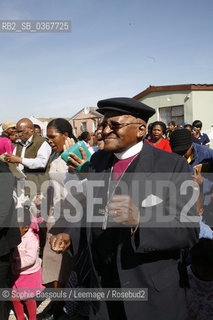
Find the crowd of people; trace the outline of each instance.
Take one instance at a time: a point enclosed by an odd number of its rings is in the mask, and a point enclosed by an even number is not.
[[[1,310],[0,319],[8,320],[11,312],[20,320],[25,319],[26,313],[29,320],[38,319],[72,319],[80,320],[95,319],[112,320],[116,319],[201,320],[213,319],[213,153],[208,136],[202,132],[202,122],[198,120],[180,125],[172,121],[167,124],[161,121],[146,124],[155,113],[154,109],[136,100],[128,98],[113,98],[98,101],[98,111],[103,117],[98,123],[96,132],[84,132],[76,139],[71,124],[64,118],[55,118],[47,124],[47,136],[42,136],[41,128],[26,117],[15,123],[9,120],[3,121],[0,139],[0,288],[11,288],[11,299],[1,299],[0,304]],[[56,290],[60,288],[71,288],[128,290],[147,289],[146,299],[105,299],[94,301],[87,299],[80,301],[73,299],[62,301],[53,300],[39,312],[44,302],[37,301],[36,295],[48,289]],[[83,141],[84,145],[79,148],[80,156],[75,153],[73,147],[79,141]],[[68,150],[68,156],[66,162],[61,155]],[[30,296],[22,296],[26,289]],[[89,170],[84,164],[89,161]]]

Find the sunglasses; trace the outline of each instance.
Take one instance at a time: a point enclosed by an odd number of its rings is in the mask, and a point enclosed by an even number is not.
[[[140,123],[121,123],[113,121],[107,122],[106,121],[102,123],[102,125],[103,131],[108,125],[110,129],[114,131],[116,131],[126,126],[130,125],[139,124],[144,127],[144,125]]]

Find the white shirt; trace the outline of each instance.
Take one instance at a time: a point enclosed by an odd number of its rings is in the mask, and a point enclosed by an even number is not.
[[[120,153],[114,153],[115,156],[120,160],[126,159],[131,157],[135,155],[141,151],[143,146],[143,141],[140,141],[140,142],[134,145],[125,151],[124,151]]]
[[[23,147],[22,150],[21,156],[22,160],[22,164],[19,164],[19,167],[22,171],[24,167],[24,166],[30,169],[32,169],[45,168],[47,164],[52,151],[52,150],[49,144],[45,141],[42,144],[37,153],[37,154],[36,158],[24,158],[27,146],[31,143],[33,136],[32,136],[24,143],[22,142]],[[13,152],[14,156],[16,153],[16,147]]]

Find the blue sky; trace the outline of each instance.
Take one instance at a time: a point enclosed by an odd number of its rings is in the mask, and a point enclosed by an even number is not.
[[[213,83],[213,38],[212,34],[213,26],[213,0],[148,0],[18,0],[0,0],[0,19],[44,20],[59,19],[72,20],[72,33],[19,33],[0,33],[0,97],[1,113],[0,122],[9,119],[16,121],[23,117],[70,117],[86,106],[96,106],[97,101],[108,97],[125,96],[131,97],[144,90],[150,85],[166,85],[190,83]]]

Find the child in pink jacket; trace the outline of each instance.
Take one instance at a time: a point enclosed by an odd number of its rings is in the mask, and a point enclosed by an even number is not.
[[[19,223],[19,227],[22,239],[21,243],[18,246],[15,250],[13,255],[12,268],[13,278],[14,282],[13,286],[12,299],[17,318],[17,320],[24,320],[24,304],[26,305],[28,312],[29,320],[36,320],[36,301],[33,299],[39,291],[41,292],[45,288],[42,284],[41,266],[39,258],[39,241],[37,236],[34,232],[29,226],[31,225],[31,214],[28,208],[25,208],[24,213],[24,221]]]

